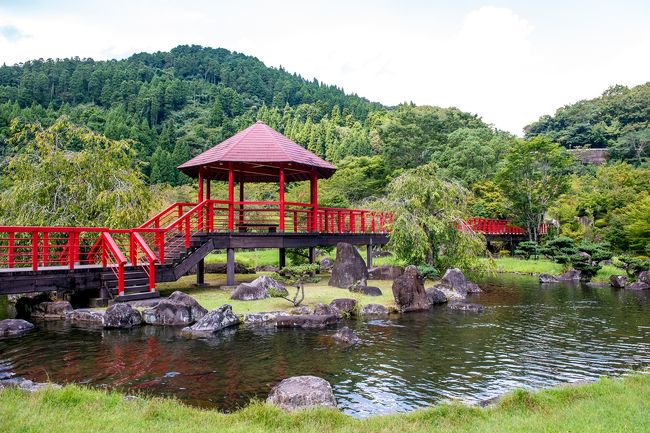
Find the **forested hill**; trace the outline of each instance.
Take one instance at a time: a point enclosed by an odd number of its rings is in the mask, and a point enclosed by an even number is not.
[[[558,109],[553,116],[544,116],[525,128],[527,138],[538,135],[545,135],[567,148],[588,147],[609,149],[610,157],[640,163],[644,157],[650,157],[650,81],[648,83],[631,88],[619,85],[610,87],[598,98],[578,102]]]

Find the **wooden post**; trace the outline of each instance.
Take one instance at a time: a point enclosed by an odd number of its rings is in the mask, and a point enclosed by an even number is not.
[[[318,224],[318,181],[317,170],[313,167],[311,171],[310,188],[310,198],[312,210],[311,218],[311,231],[315,232],[319,231]]]
[[[234,228],[234,173],[232,163],[229,163],[228,184],[228,230],[233,232]]]
[[[233,248],[227,248],[226,253],[227,251],[227,263],[226,272],[227,280],[226,284],[229,286],[235,286],[235,257]]]
[[[366,245],[367,249],[366,253],[367,259],[366,258],[367,268],[371,269],[373,265],[372,263],[373,259],[372,248],[372,238],[370,238],[369,243]]]
[[[280,167],[279,178],[279,231],[284,233],[285,227],[285,196],[284,192],[285,184],[285,176],[284,167]]]
[[[197,263],[196,280],[196,284],[200,286],[204,285],[205,283],[205,278],[204,276],[205,274],[204,259],[202,259]]]
[[[286,267],[286,249],[284,248],[280,248],[279,251],[279,268],[281,269],[285,267]]]
[[[197,204],[203,202],[203,172],[202,168],[199,168],[198,173],[198,191]],[[197,219],[197,228],[198,232],[203,231],[203,208],[201,208],[198,214]]]

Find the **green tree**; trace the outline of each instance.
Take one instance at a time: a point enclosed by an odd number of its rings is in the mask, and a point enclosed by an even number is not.
[[[112,140],[83,128],[72,125],[67,119],[63,118],[45,130],[38,124],[29,124],[13,133],[20,139],[26,136],[31,137],[22,152],[10,158],[4,173],[7,186],[0,194],[0,213],[2,221],[7,224],[28,225],[90,226],[131,227],[138,225],[149,215],[153,202],[152,196],[139,171],[134,165],[134,152],[129,142]],[[81,151],[68,151],[65,147],[81,147]]]
[[[568,177],[572,164],[572,160],[563,148],[544,137],[536,137],[529,140],[518,140],[507,154],[496,178],[499,185],[511,204],[511,211],[515,222],[524,226],[530,240],[537,242],[539,238],[539,227],[543,222],[545,214],[553,202],[562,194],[567,191],[569,186]]]
[[[477,259],[485,253],[485,246],[483,238],[469,230],[459,230],[467,215],[466,203],[468,192],[457,183],[446,181],[439,177],[436,165],[431,163],[405,172],[389,184],[386,198],[380,201],[381,205],[395,214],[390,241],[390,247],[400,259],[416,265],[425,264],[434,266],[440,270],[452,267],[458,267],[465,270],[480,270],[484,265]]]

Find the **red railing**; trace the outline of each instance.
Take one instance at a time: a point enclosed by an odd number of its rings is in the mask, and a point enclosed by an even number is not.
[[[63,266],[72,269],[84,265],[101,265],[112,269],[118,280],[118,294],[124,294],[124,268],[127,261],[122,251],[128,251],[131,266],[141,266],[148,276],[150,291],[155,289],[155,263],[165,263],[166,254],[190,248],[192,236],[198,233],[211,232],[358,233],[387,233],[392,222],[392,214],[376,211],[335,208],[318,208],[315,213],[312,204],[293,202],[204,200],[200,203],[174,203],[137,228],[117,230],[105,228],[79,227],[36,227],[0,226],[0,268],[30,268],[35,272],[44,267]]]
[[[492,235],[524,235],[526,234],[525,230],[521,227],[513,225],[509,220],[501,220],[476,217],[468,219],[460,229],[470,229],[475,232]],[[548,224],[541,224],[539,228],[539,234],[547,234],[548,230]]]

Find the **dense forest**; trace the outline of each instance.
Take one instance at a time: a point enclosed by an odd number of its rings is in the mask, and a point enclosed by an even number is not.
[[[395,224],[408,231],[419,225],[423,231],[400,237],[412,261],[440,262],[438,251],[468,250],[468,246],[447,229],[468,216],[509,218],[526,227],[532,240],[538,241],[537,224],[544,220],[558,223],[558,233],[582,241],[606,242],[616,250],[650,254],[649,187],[650,83],[630,89],[620,86],[611,87],[601,97],[567,106],[527,127],[525,140],[485,124],[479,116],[456,109],[404,103],[392,108],[279,68],[270,68],[254,57],[219,49],[180,45],[169,52],[140,53],[123,60],[97,61],[89,59],[36,60],[0,68],[0,224],[102,224],[124,226],[139,224],[144,216],[166,201],[192,198],[192,183],[174,167],[260,119],[315,153],[338,165],[337,174],[321,184],[320,203],[328,206],[372,205],[404,210]],[[598,169],[577,164],[565,149],[579,147],[607,147],[612,163]],[[263,199],[277,195],[274,185],[260,185],[249,192]],[[292,185],[286,193],[297,201],[308,196],[306,185]],[[426,221],[415,218],[424,214],[436,217]]]

